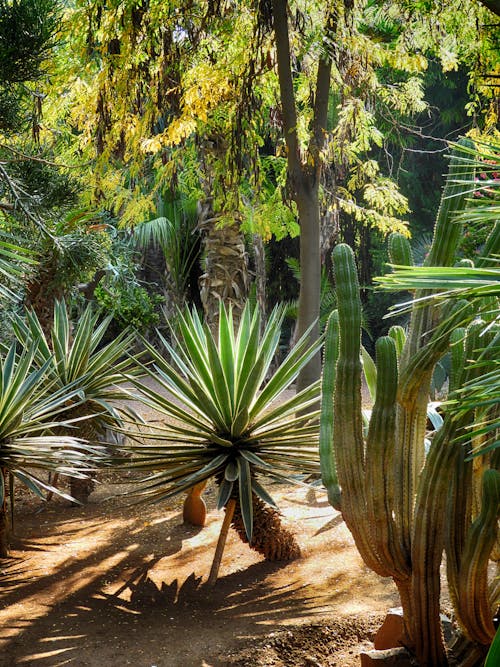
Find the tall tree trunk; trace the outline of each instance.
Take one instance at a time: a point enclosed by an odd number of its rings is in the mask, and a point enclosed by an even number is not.
[[[300,260],[301,282],[299,298],[298,334],[302,335],[312,324],[311,341],[317,339],[319,332],[321,273],[320,244],[320,210],[318,193],[322,167],[322,151],[326,134],[328,102],[330,86],[331,62],[326,50],[319,59],[316,82],[311,137],[307,150],[301,149],[297,132],[297,114],[292,72],[290,44],[288,25],[288,0],[272,0],[274,26],[284,134],[287,149],[288,177],[291,195],[298,207],[300,231]],[[320,377],[321,369],[320,353],[318,353],[300,373],[297,383],[298,391]],[[325,36],[330,35],[337,29],[333,14],[328,13],[325,23]]]
[[[258,234],[254,234],[253,238],[254,248],[255,281],[256,287],[256,297],[257,305],[260,311],[261,317],[261,333],[263,332],[266,322],[266,279],[267,275],[266,264],[266,255],[264,243],[262,237]]]
[[[200,207],[201,213],[199,223],[199,227],[203,235],[204,271],[200,279],[200,294],[206,320],[212,331],[216,332],[218,324],[219,301],[232,306],[234,320],[237,325],[247,299],[250,283],[248,265],[248,258],[245,247],[244,237],[237,222],[224,223],[220,224],[220,217],[212,214],[211,207],[206,204]]]
[[[297,337],[302,336],[310,325],[314,323],[310,336],[311,340],[316,340],[319,335],[319,323],[321,279],[320,242],[320,228],[318,190],[317,186],[306,181],[300,189],[296,198],[301,228],[300,251],[300,265],[301,277],[299,299]],[[299,377],[297,383],[298,392],[318,379],[321,373],[320,358],[319,353],[306,367]]]

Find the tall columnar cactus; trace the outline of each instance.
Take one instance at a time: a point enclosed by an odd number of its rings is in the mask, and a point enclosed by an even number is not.
[[[443,552],[446,547],[451,595],[459,624],[467,644],[460,665],[478,665],[494,635],[492,600],[488,590],[487,570],[489,559],[498,552],[497,529],[500,494],[499,461],[493,456],[483,456],[481,475],[472,475],[472,463],[467,460],[463,438],[475,414],[463,410],[458,419],[446,415],[443,426],[434,437],[429,452],[425,454],[427,408],[431,378],[436,363],[451,347],[452,365],[449,390],[457,389],[477,372],[467,364],[486,343],[480,336],[481,324],[475,323],[465,328],[459,326],[470,314],[470,305],[464,300],[439,306],[420,299],[426,293],[416,291],[407,338],[398,326],[376,342],[377,382],[376,397],[366,438],[363,432],[361,405],[360,318],[361,308],[354,256],[348,245],[339,245],[332,251],[339,308],[328,324],[324,363],[320,447],[323,480],[332,505],[340,510],[366,564],[381,576],[392,576],[398,588],[404,612],[405,644],[416,655],[420,665],[437,666],[448,665],[448,654],[443,640],[440,617],[440,569]],[[461,230],[453,215],[464,206],[464,196],[453,181],[465,176],[458,156],[452,159],[448,182],[438,216],[434,238],[427,262],[431,266],[453,265]],[[411,252],[403,237],[391,238],[390,253],[395,264],[411,263]],[[471,501],[474,482],[481,487],[482,501],[475,515]],[[493,248],[500,240],[498,226],[487,243]]]

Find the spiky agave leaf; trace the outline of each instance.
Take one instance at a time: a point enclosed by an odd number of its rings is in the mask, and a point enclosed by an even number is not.
[[[231,310],[221,304],[217,339],[194,311],[186,311],[180,315],[174,346],[163,341],[172,361],[167,361],[161,353],[151,346],[146,346],[154,362],[146,370],[159,384],[160,390],[145,385],[138,379],[130,378],[146,404],[164,415],[169,421],[168,426],[153,429],[147,436],[149,443],[145,445],[130,443],[127,447],[133,455],[132,464],[135,468],[157,471],[143,482],[139,491],[148,500],[159,500],[172,496],[212,476],[219,484],[218,506],[223,507],[231,497],[237,497],[247,537],[251,542],[253,529],[253,499],[255,495],[270,504],[275,503],[255,475],[297,483],[296,474],[319,471],[317,411],[312,407],[319,403],[319,382],[284,401],[276,401],[296,378],[301,369],[319,349],[321,341],[310,345],[305,333],[266,383],[265,379],[278,346],[285,309],[279,305],[273,311],[261,335],[260,314],[247,304],[240,318],[238,329],[234,332]]]

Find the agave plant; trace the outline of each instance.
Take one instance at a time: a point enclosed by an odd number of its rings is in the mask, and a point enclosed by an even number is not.
[[[77,388],[58,387],[52,382],[48,384],[46,374],[48,363],[42,364],[39,369],[33,370],[33,362],[37,353],[36,343],[27,347],[18,357],[14,343],[5,355],[0,355],[0,557],[8,554],[8,522],[5,503],[10,489],[11,509],[14,505],[14,477],[42,497],[44,489],[66,495],[40,478],[39,471],[43,471],[83,478],[102,456],[101,448],[84,443],[70,436],[50,436],[50,430],[62,425],[69,429],[70,423],[63,416],[68,401],[79,402]]]
[[[156,471],[142,483],[138,492],[151,501],[165,500],[211,478],[215,478],[218,488],[217,507],[222,510],[231,498],[237,502],[233,523],[241,538],[270,560],[283,560],[298,556],[299,549],[292,535],[280,525],[275,501],[261,483],[264,477],[289,482],[301,482],[296,476],[319,471],[317,411],[312,407],[318,404],[319,382],[283,401],[275,401],[295,379],[300,370],[319,349],[321,343],[309,344],[305,334],[266,383],[266,378],[280,339],[284,308],[278,307],[274,309],[262,334],[259,312],[246,304],[236,334],[233,328],[232,310],[220,305],[217,341],[206,323],[202,323],[195,310],[179,314],[178,333],[173,333],[175,346],[162,339],[171,361],[151,346],[147,346],[154,363],[147,370],[159,385],[156,389],[130,378],[140,391],[144,403],[163,414],[169,422],[150,434],[149,444],[133,446],[133,459],[129,465],[136,469]]]
[[[132,375],[140,370],[128,353],[136,338],[129,332],[122,332],[110,343],[101,347],[102,341],[111,320],[111,316],[98,323],[99,315],[93,312],[90,306],[86,308],[73,331],[65,301],[55,301],[54,317],[50,341],[45,335],[41,322],[33,311],[27,312],[25,319],[18,316],[13,320],[13,329],[19,341],[34,340],[38,343],[33,355],[33,362],[37,368],[43,369],[50,387],[62,390],[69,385],[76,390],[75,399],[66,403],[65,419],[72,421],[70,433],[64,425],[56,427],[57,434],[75,434],[76,427],[79,436],[91,443],[102,439],[106,428],[112,429],[123,425],[123,416],[137,418],[130,410],[115,403],[129,397],[122,386],[126,381],[125,373]],[[81,502],[85,502],[93,487],[93,480],[72,478],[71,483],[71,496]]]

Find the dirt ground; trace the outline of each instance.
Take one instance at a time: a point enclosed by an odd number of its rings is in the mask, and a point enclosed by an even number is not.
[[[223,514],[211,509],[204,529],[183,525],[180,500],[167,505],[131,506],[125,498],[109,498],[109,494],[125,487],[121,484],[101,484],[86,507],[71,507],[66,501],[54,500],[45,505],[30,498],[18,504],[12,557],[0,563],[0,665],[93,667],[131,665],[138,667],[220,667],[224,665],[275,666],[359,665],[359,650],[366,648],[386,609],[398,603],[391,580],[380,580],[363,565],[338,514],[328,505],[322,492],[278,486],[273,489],[288,524],[292,527],[302,547],[303,557],[290,563],[267,563],[230,531],[218,579],[213,589],[206,585]],[[210,508],[215,493],[212,488],[205,494]]]
[[[289,563],[267,563],[230,531],[216,586],[206,585],[223,516],[214,509],[215,491],[210,486],[204,495],[209,509],[206,527],[198,528],[182,524],[182,499],[151,506],[131,504],[130,498],[115,496],[131,487],[131,479],[103,478],[86,506],[74,507],[60,498],[44,503],[24,493],[17,504],[11,558],[0,562],[0,667],[51,667],[69,665],[76,667],[230,667],[352,667],[359,665],[359,652],[367,648],[387,609],[399,603],[392,580],[380,579],[364,566],[338,513],[329,506],[323,491],[277,485],[271,488],[287,524],[294,531],[302,549],[302,558]]]

